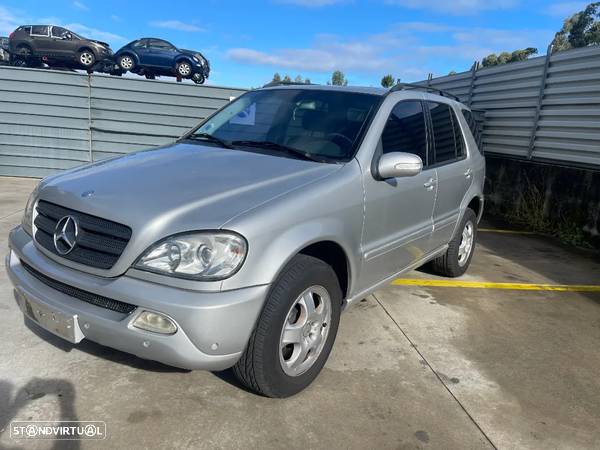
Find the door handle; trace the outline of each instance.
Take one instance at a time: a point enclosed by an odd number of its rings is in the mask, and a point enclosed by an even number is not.
[[[432,178],[431,178],[426,182],[424,183],[424,187],[429,191],[433,190],[435,183],[434,179]]]
[[[470,179],[472,176],[472,169],[470,168],[468,168],[464,173],[465,178]]]

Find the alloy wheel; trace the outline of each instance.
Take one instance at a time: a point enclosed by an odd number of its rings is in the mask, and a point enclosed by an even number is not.
[[[279,358],[282,369],[288,376],[298,376],[304,373],[312,367],[319,357],[326,343],[330,327],[332,306],[330,295],[323,286],[312,286],[307,289],[295,300],[288,313],[280,335]]]
[[[460,266],[464,266],[468,260],[471,253],[473,247],[474,237],[474,226],[472,222],[468,221],[465,225],[463,229],[461,241],[458,251],[458,262]]]

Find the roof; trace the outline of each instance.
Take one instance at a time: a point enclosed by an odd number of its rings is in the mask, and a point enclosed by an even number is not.
[[[264,89],[299,89],[322,90],[330,90],[376,95],[385,95],[389,90],[385,88],[375,87],[353,86],[318,85],[314,84],[307,84],[299,83],[295,84],[291,83],[292,84],[282,84],[274,86],[265,87]]]

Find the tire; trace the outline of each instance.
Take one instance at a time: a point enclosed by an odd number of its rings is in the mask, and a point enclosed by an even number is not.
[[[186,78],[192,75],[192,67],[190,63],[186,61],[182,61],[178,63],[177,62],[176,69],[177,74],[183,78]]]
[[[128,54],[124,54],[119,57],[117,62],[119,67],[125,72],[134,70],[136,66],[135,60],[132,56]]]
[[[26,45],[21,45],[17,47],[16,51],[16,55],[26,59],[32,56],[32,51],[30,47]]]
[[[467,208],[464,214],[456,234],[450,242],[447,250],[445,254],[435,259],[431,263],[431,268],[437,274],[449,277],[457,277],[463,275],[469,266],[474,252],[477,238],[477,217],[473,209]],[[468,249],[468,253],[463,252],[461,245],[464,242],[469,242],[468,233],[470,228],[470,245]]]
[[[78,53],[77,58],[78,63],[82,65],[82,66],[86,68],[90,68],[95,64],[96,60],[96,58],[92,50],[86,49],[84,49]]]
[[[341,312],[342,292],[336,275],[332,268],[321,260],[310,256],[299,254],[291,260],[272,286],[264,307],[243,354],[233,369],[234,374],[242,384],[252,391],[268,397],[283,398],[296,394],[308,386],[317,377],[327,360],[336,337]],[[291,340],[293,344],[284,344],[284,330],[295,331]],[[313,314],[306,314],[310,310],[303,306],[310,304],[312,298],[316,307]],[[311,353],[304,350],[311,345],[315,346]],[[316,319],[316,313],[320,314],[321,319]]]
[[[195,73],[194,75],[193,73],[192,80],[197,84],[203,84],[205,81],[205,76],[200,73]]]

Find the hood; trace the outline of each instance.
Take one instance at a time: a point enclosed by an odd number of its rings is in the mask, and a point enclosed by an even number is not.
[[[96,40],[88,40],[91,42],[98,44],[107,48],[110,48],[110,45],[108,43]]]
[[[137,248],[145,248],[166,236],[181,232],[206,229],[217,229],[230,219],[287,192],[301,187],[333,173],[342,166],[334,164],[326,164],[250,152],[193,144],[180,143],[172,146],[139,152],[81,167],[45,179],[40,186],[39,198],[73,209],[120,223],[132,228],[132,240]]]
[[[208,63],[208,61],[200,52],[193,50],[183,49],[179,49],[181,53],[190,56],[194,56],[203,61],[207,63]]]

